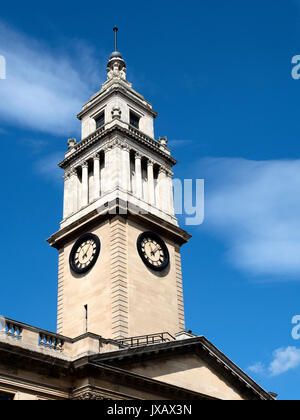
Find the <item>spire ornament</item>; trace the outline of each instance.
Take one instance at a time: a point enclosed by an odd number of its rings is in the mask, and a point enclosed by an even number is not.
[[[108,80],[115,78],[120,78],[124,80],[126,80],[126,65],[121,53],[118,50],[118,39],[117,37],[118,29],[116,26],[113,28],[114,34],[114,51],[110,54],[110,59],[107,66],[107,72]]]
[[[113,28],[114,34],[115,48],[115,52],[116,52],[118,51],[117,46],[117,36],[118,28],[116,26]]]

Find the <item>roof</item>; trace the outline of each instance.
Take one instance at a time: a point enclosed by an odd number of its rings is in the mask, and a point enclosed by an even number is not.
[[[124,349],[96,355],[90,358],[91,362],[97,364],[121,367],[133,363],[149,360],[153,360],[162,356],[171,356],[175,354],[186,354],[191,353],[196,354],[207,361],[210,366],[220,374],[245,396],[249,399],[260,400],[275,400],[274,394],[267,392],[262,388],[251,378],[227,357],[208,340],[203,336],[199,336],[192,338],[143,346]]]

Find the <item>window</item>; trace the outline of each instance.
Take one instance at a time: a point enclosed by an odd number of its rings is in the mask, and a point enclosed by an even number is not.
[[[98,115],[95,119],[96,123],[96,129],[100,128],[101,127],[105,124],[105,117],[104,110],[102,113]]]
[[[136,128],[139,129],[139,123],[140,117],[131,111],[130,112],[130,125],[131,125]]]

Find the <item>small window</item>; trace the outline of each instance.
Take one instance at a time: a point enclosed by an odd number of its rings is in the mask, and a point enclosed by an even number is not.
[[[130,112],[130,125],[131,125],[136,128],[137,128],[138,130],[139,126],[140,117],[131,111]]]
[[[96,129],[100,128],[101,127],[105,124],[105,117],[104,110],[102,113],[95,118],[96,124]]]

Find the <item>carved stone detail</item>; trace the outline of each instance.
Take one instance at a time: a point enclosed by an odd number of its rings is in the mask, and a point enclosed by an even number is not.
[[[90,386],[86,386],[82,388],[77,390],[74,390],[72,396],[71,394],[71,399],[74,400],[96,400],[100,401],[117,399],[119,398],[112,398],[112,396],[108,395],[107,394],[102,392],[102,391]]]
[[[113,120],[114,119],[121,119],[121,115],[122,115],[121,109],[119,107],[115,106],[112,110],[111,112]]]
[[[89,392],[85,392],[73,398],[75,400],[112,400],[109,398],[107,398],[95,392],[87,391]]]
[[[77,143],[76,139],[75,138],[72,138],[68,139],[68,151],[72,151],[75,147]]]

